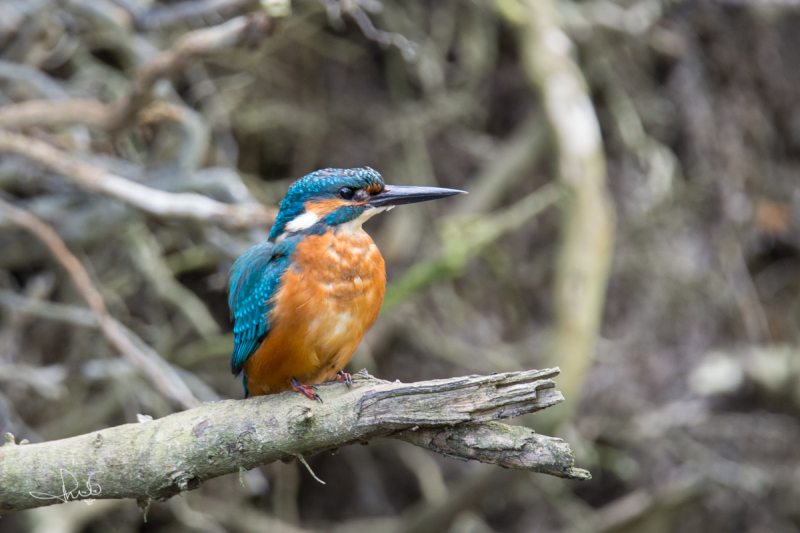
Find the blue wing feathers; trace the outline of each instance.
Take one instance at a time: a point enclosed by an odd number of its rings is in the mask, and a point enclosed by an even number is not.
[[[246,360],[254,352],[269,333],[270,323],[270,313],[274,304],[272,300],[279,286],[282,275],[290,264],[290,257],[295,245],[294,239],[287,239],[279,243],[264,242],[252,247],[233,264],[229,274],[229,306],[234,324],[234,347],[231,360],[231,370],[235,376],[241,372]]]

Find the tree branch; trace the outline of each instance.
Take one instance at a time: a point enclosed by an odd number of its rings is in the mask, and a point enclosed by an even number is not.
[[[68,177],[78,186],[85,191],[102,194],[119,200],[155,216],[181,218],[218,223],[231,227],[263,227],[269,225],[274,219],[275,210],[257,203],[243,204],[226,204],[202,195],[193,193],[174,193],[152,188],[111,173],[103,169],[84,162],[42,141],[22,135],[0,130],[0,152],[12,152],[30,159],[51,171]]]
[[[0,213],[33,234],[46,245],[54,257],[68,273],[80,294],[87,303],[100,329],[112,345],[118,350],[149,379],[156,389],[177,404],[187,408],[195,407],[199,402],[179,375],[153,350],[120,323],[110,314],[100,293],[95,287],[87,271],[76,257],[69,250],[55,231],[48,225],[29,213],[16,207],[0,198]]]
[[[211,19],[219,19],[224,17],[227,13],[252,7],[256,2],[252,0],[191,0],[167,4],[148,4],[146,8],[136,9],[138,5],[131,10],[137,27],[143,30],[159,29],[186,23]]]
[[[496,243],[500,237],[519,228],[529,220],[560,200],[563,195],[563,189],[557,185],[548,184],[540,188],[521,199],[511,206],[495,214],[473,217],[466,215],[456,215],[443,219],[440,224],[444,248],[438,257],[418,263],[404,273],[402,277],[389,286],[381,309],[382,314],[390,311],[405,299],[440,279],[460,276],[466,268],[470,260],[489,245]]]
[[[530,84],[539,94],[544,112],[550,125],[558,166],[558,178],[565,191],[562,214],[562,227],[554,286],[554,303],[556,319],[552,343],[552,355],[564,366],[566,379],[561,384],[569,399],[568,410],[573,413],[580,399],[580,391],[590,367],[600,327],[613,250],[615,214],[606,185],[606,162],[600,127],[585,79],[574,56],[574,46],[562,28],[556,4],[553,0],[497,0],[497,6],[504,17],[519,28],[522,63]]]
[[[511,426],[497,422],[472,423],[453,427],[421,429],[401,432],[393,437],[447,456],[467,460],[475,460],[504,467],[550,474],[555,476],[581,480],[590,479],[588,472],[573,467],[574,458],[568,444],[560,439],[537,434],[532,430],[523,426]]]
[[[144,505],[151,499],[165,500],[182,492],[198,488],[205,480],[301,455],[312,454],[382,437],[398,438],[465,461],[469,459],[574,479],[590,479],[589,472],[573,467],[573,457],[568,445],[559,439],[537,435],[527,429],[493,422],[541,410],[564,400],[551,379],[559,373],[558,368],[446,379],[407,384],[378,380],[363,371],[355,376],[351,390],[339,382],[320,385],[318,391],[324,400],[321,405],[292,392],[240,401],[231,400],[211,403],[153,421],[115,427],[72,438],[32,445],[16,445],[9,434],[6,445],[0,448],[0,514],[50,505],[65,500],[134,498]]]
[[[237,17],[217,26],[190,32],[181,37],[169,50],[157,54],[154,59],[139,68],[128,93],[113,104],[105,104],[92,100],[75,99],[55,101],[31,101],[0,108],[0,128],[23,128],[35,126],[53,126],[79,124],[110,130],[121,128],[142,108],[149,102],[151,89],[159,79],[180,72],[193,60],[246,43],[258,42],[267,36],[273,28],[273,19],[264,12],[255,12],[245,16]]]

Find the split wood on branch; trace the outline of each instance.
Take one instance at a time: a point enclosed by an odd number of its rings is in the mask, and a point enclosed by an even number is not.
[[[496,421],[538,411],[564,400],[551,381],[559,372],[558,368],[426,381],[408,384],[378,380],[363,371],[355,375],[352,388],[336,382],[320,385],[318,391],[325,403],[312,402],[293,392],[238,401],[232,400],[210,403],[153,421],[115,427],[72,438],[36,444],[16,445],[12,435],[6,435],[6,445],[0,448],[0,514],[50,505],[66,500],[136,498],[143,507],[152,499],[163,500],[200,486],[205,480],[281,460],[287,460],[385,437],[400,439],[448,456],[581,480],[590,479],[589,472],[573,467],[574,458],[568,444],[559,439],[536,434],[528,428],[502,424]]]

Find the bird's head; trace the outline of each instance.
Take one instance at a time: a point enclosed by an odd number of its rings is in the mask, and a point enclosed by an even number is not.
[[[460,190],[440,188],[386,185],[381,175],[373,169],[367,167],[351,169],[323,169],[307,175],[293,184],[282,201],[278,215],[269,237],[271,241],[279,240],[292,233],[318,228],[322,230],[347,224],[356,229],[375,214],[392,208],[396,205],[420,202],[441,198],[465,192]]]

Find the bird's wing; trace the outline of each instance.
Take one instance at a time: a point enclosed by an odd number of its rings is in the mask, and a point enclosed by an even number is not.
[[[252,247],[233,264],[229,274],[229,306],[234,325],[234,347],[231,360],[231,370],[235,376],[241,372],[245,362],[267,336],[270,328],[270,313],[274,305],[272,299],[276,292],[283,274],[290,264],[290,257],[294,244],[288,239],[280,243],[264,242]]]

